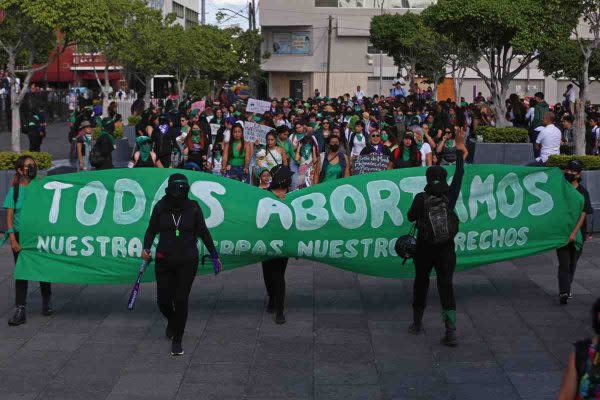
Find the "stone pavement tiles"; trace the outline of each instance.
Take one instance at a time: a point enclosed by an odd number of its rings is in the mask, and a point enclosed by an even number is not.
[[[258,265],[196,279],[193,289],[183,357],[169,357],[169,342],[163,337],[165,324],[156,308],[154,284],[144,284],[134,312],[125,310],[129,285],[107,286],[54,285],[55,316],[49,318],[40,316],[41,302],[37,282],[30,285],[27,325],[11,328],[5,324],[13,309],[12,259],[7,245],[0,249],[0,399],[113,400],[228,399],[332,399],[355,400],[386,399],[461,399],[542,400],[555,398],[571,343],[590,334],[589,307],[600,294],[600,242],[587,243],[573,287],[575,297],[567,307],[559,307],[556,294],[556,260],[553,252],[457,274],[455,279],[460,347],[451,350],[438,344],[443,332],[438,295],[432,283],[425,321],[426,335],[415,337],[406,333],[411,319],[411,281],[391,280],[362,276],[311,262],[292,260],[288,269],[287,325],[277,326],[264,311],[265,291]]]

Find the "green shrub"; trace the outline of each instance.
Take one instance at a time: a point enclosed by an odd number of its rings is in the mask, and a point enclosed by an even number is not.
[[[509,127],[505,128],[499,128],[488,126],[481,126],[476,129],[475,134],[483,137],[483,141],[489,143],[528,143],[528,131],[525,129]]]
[[[44,152],[25,152],[21,153],[21,154],[9,151],[2,151],[0,154],[0,170],[14,170],[17,159],[22,155],[27,155],[32,157],[36,162],[40,170],[50,168],[52,163],[52,157],[50,153]]]
[[[553,166],[561,168],[565,168],[569,161],[575,159],[580,160],[583,164],[585,170],[596,170],[600,169],[600,156],[586,155],[580,156],[574,155],[551,155],[548,160],[547,163],[548,166]]]
[[[123,133],[124,131],[123,126],[116,126],[115,129],[114,135],[113,135],[115,139],[119,139],[123,138]],[[92,132],[92,136],[94,140],[97,140],[100,135],[101,132],[101,128],[97,126],[98,127],[93,128]]]
[[[141,116],[139,115],[132,115],[128,117],[128,126],[134,126],[138,124],[141,120]]]

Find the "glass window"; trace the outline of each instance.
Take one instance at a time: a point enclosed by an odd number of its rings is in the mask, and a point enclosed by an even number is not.
[[[176,2],[173,2],[172,5],[172,12],[175,13],[178,18],[182,18],[182,20],[185,16],[185,7],[182,5]]]
[[[315,0],[315,7],[338,7],[338,0]]]
[[[186,7],[186,12],[185,17],[186,21],[188,21],[195,24],[198,24],[198,13],[190,9],[187,9]]]
[[[375,47],[372,43],[368,43],[367,53],[370,54],[379,54],[380,52],[380,50]]]

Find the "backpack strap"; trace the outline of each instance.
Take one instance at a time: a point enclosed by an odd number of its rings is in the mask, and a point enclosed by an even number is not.
[[[578,383],[586,372],[587,366],[588,350],[591,343],[591,339],[586,339],[586,340],[575,342],[575,365],[577,373],[578,379],[577,378]]]

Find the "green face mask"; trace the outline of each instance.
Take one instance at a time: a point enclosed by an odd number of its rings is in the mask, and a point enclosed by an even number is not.
[[[388,134],[385,134],[385,133],[381,135],[381,138],[383,142],[386,142],[388,139]]]
[[[200,135],[200,130],[193,130],[191,131],[192,137],[192,142],[195,143],[200,143],[201,140]]]

